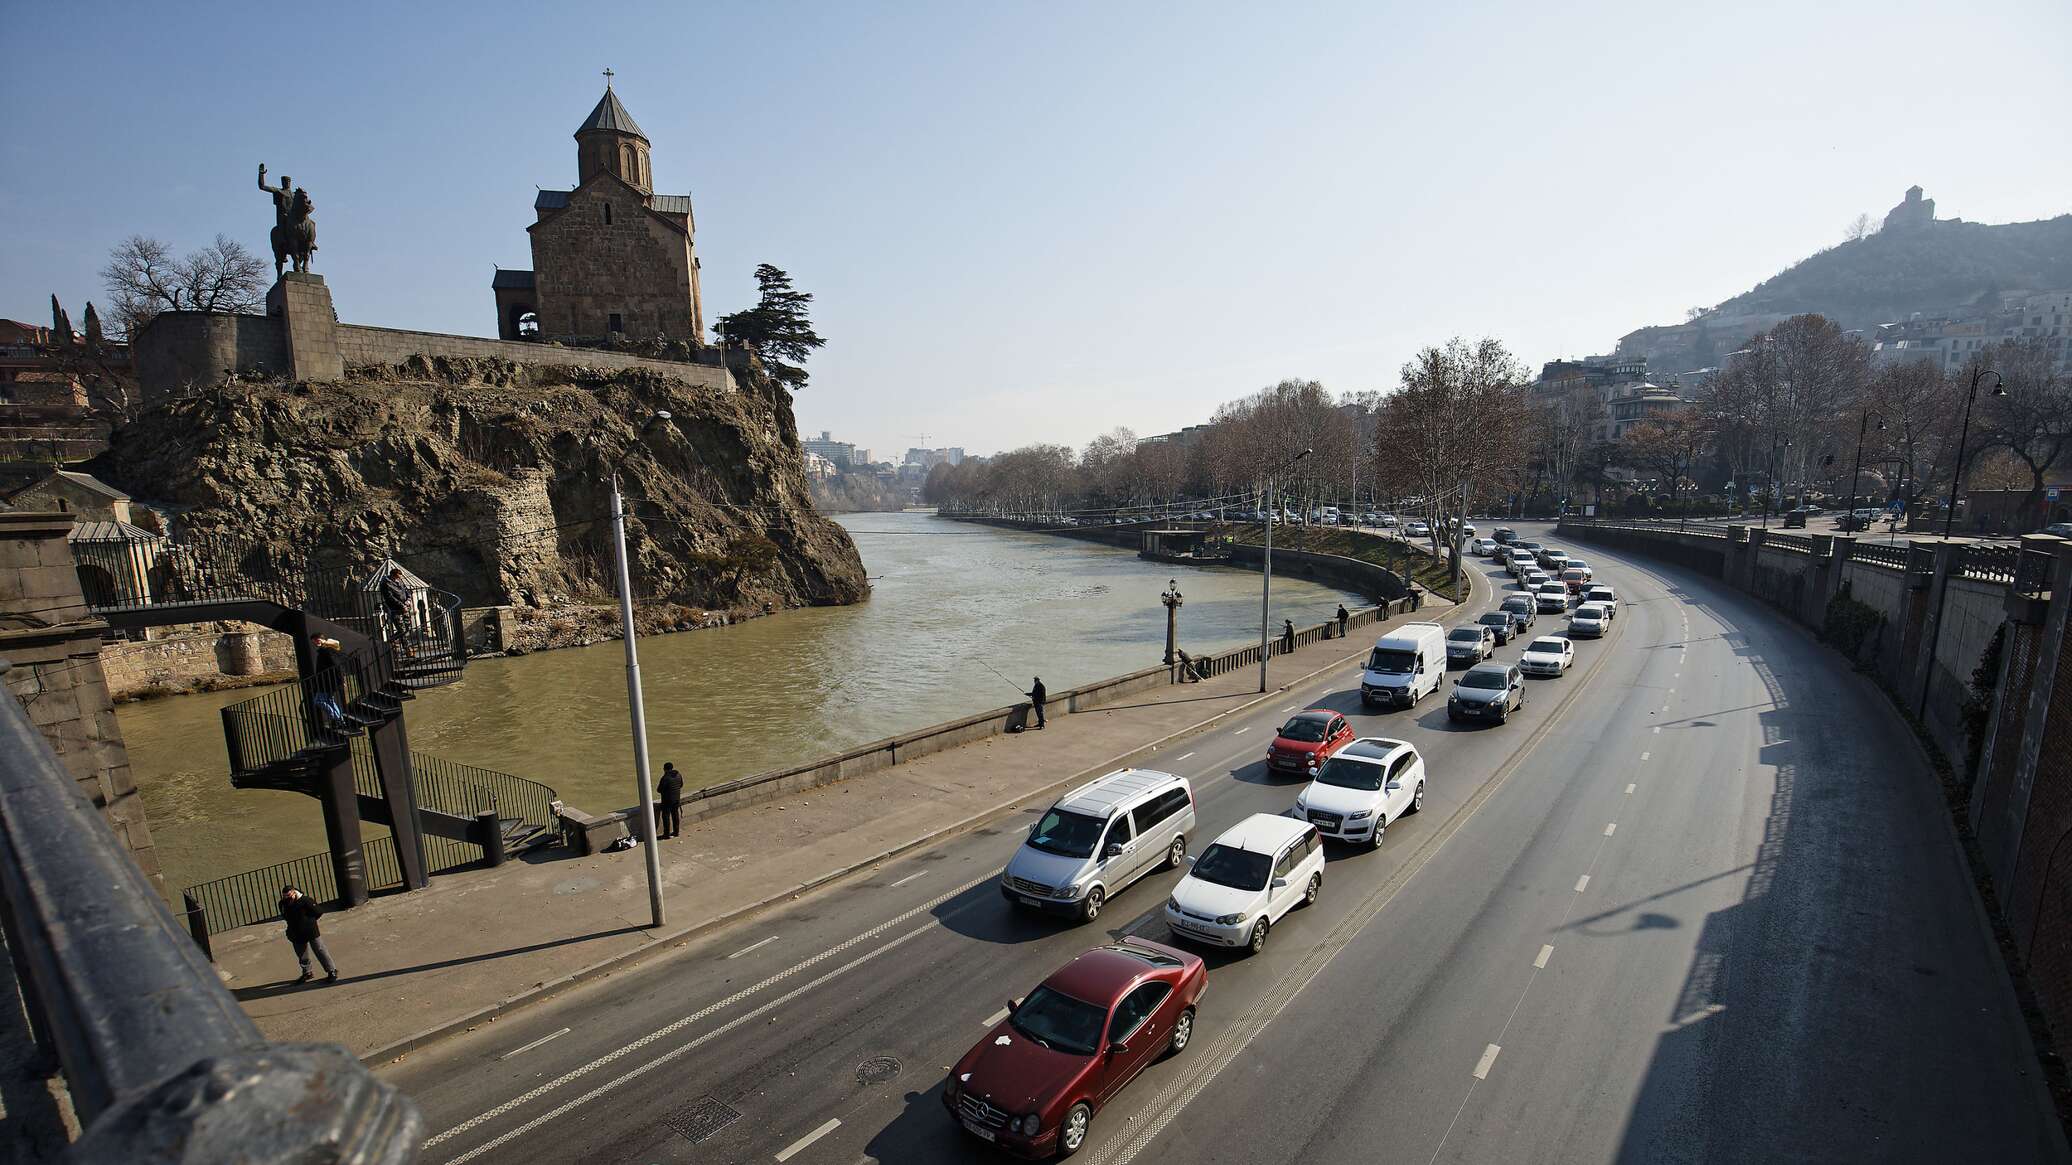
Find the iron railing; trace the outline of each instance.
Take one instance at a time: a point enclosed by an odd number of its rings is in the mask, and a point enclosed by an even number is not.
[[[2012,584],[2015,578],[2019,548],[2013,545],[1974,545],[1963,547],[1959,569],[1960,577],[1987,582]]]
[[[1901,544],[1858,541],[1850,545],[1849,560],[1890,569],[1903,571],[1907,569],[1909,548]]]
[[[284,886],[293,885],[313,901],[322,904],[335,903],[339,896],[329,850],[193,885],[182,893],[200,907],[207,932],[212,935],[242,926],[279,920],[278,901]]]
[[[2024,597],[2036,599],[2048,599],[2052,592],[2052,577],[2058,556],[2049,552],[2024,546],[2020,550],[2012,583],[2013,592]]]
[[[153,539],[74,539],[70,544],[88,607],[98,612],[258,599],[332,618],[366,614],[349,564],[319,562],[300,551],[251,538],[199,535],[175,540],[161,536]]]
[[[1815,554],[1815,545],[1810,537],[1791,535],[1772,531],[1767,533],[1764,539],[1764,546],[1789,553],[1811,555]]]
[[[336,1045],[270,1045],[242,1009],[15,700],[0,697],[0,912],[35,1039],[62,1069],[82,1131],[70,1154],[78,1161],[228,1160],[327,1161],[361,1165],[406,1165],[416,1159],[424,1125],[416,1106]]]

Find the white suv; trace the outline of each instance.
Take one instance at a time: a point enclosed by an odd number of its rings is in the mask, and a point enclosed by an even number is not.
[[[1402,740],[1374,737],[1355,740],[1327,759],[1312,781],[1297,796],[1294,812],[1328,838],[1379,847],[1388,822],[1420,809],[1425,789],[1425,771],[1421,756],[1411,744]]]
[[[1192,862],[1190,871],[1175,887],[1164,911],[1168,927],[1177,937],[1224,947],[1247,947],[1252,954],[1262,950],[1271,927],[1293,908],[1313,904],[1321,891],[1325,856],[1316,828],[1283,815],[1259,813],[1248,818],[1219,837]]]

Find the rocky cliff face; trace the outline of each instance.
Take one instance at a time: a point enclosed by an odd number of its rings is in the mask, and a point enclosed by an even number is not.
[[[336,385],[253,380],[154,405],[117,432],[93,472],[176,515],[176,530],[255,537],[275,546],[302,546],[321,562],[360,565],[390,553],[435,586],[454,591],[470,605],[510,603],[536,607],[602,599],[612,591],[609,515],[610,476],[617,471],[632,514],[628,539],[641,596],[721,608],[841,604],[861,601],[869,593],[859,557],[844,531],[812,510],[788,398],[758,376],[740,378],[742,392],[696,387],[643,370],[590,372],[485,361],[417,360],[387,370],[358,372]]]

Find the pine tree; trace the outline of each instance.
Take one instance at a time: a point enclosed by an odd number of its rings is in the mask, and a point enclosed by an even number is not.
[[[755,348],[772,378],[792,392],[806,385],[809,375],[802,366],[811,352],[827,342],[814,331],[806,310],[814,296],[795,290],[789,274],[770,264],[760,264],[754,273],[761,293],[756,306],[720,317],[717,327],[728,339],[745,342]]]

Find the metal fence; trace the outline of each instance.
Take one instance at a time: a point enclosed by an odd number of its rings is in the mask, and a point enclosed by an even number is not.
[[[1858,541],[1850,545],[1848,560],[1895,570],[1906,570],[1908,563],[1908,547],[1899,544]]]
[[[1809,537],[1770,532],[1764,538],[1764,546],[1786,552],[1807,555],[1815,555],[1815,544]]]
[[[283,886],[294,885],[312,900],[321,903],[333,903],[339,898],[329,852],[325,851],[187,887],[182,893],[199,905],[209,934],[279,919],[278,902]]]
[[[2011,584],[2015,581],[2019,548],[2012,545],[1970,545],[1963,548],[1959,571],[1960,577],[1982,581]]]

